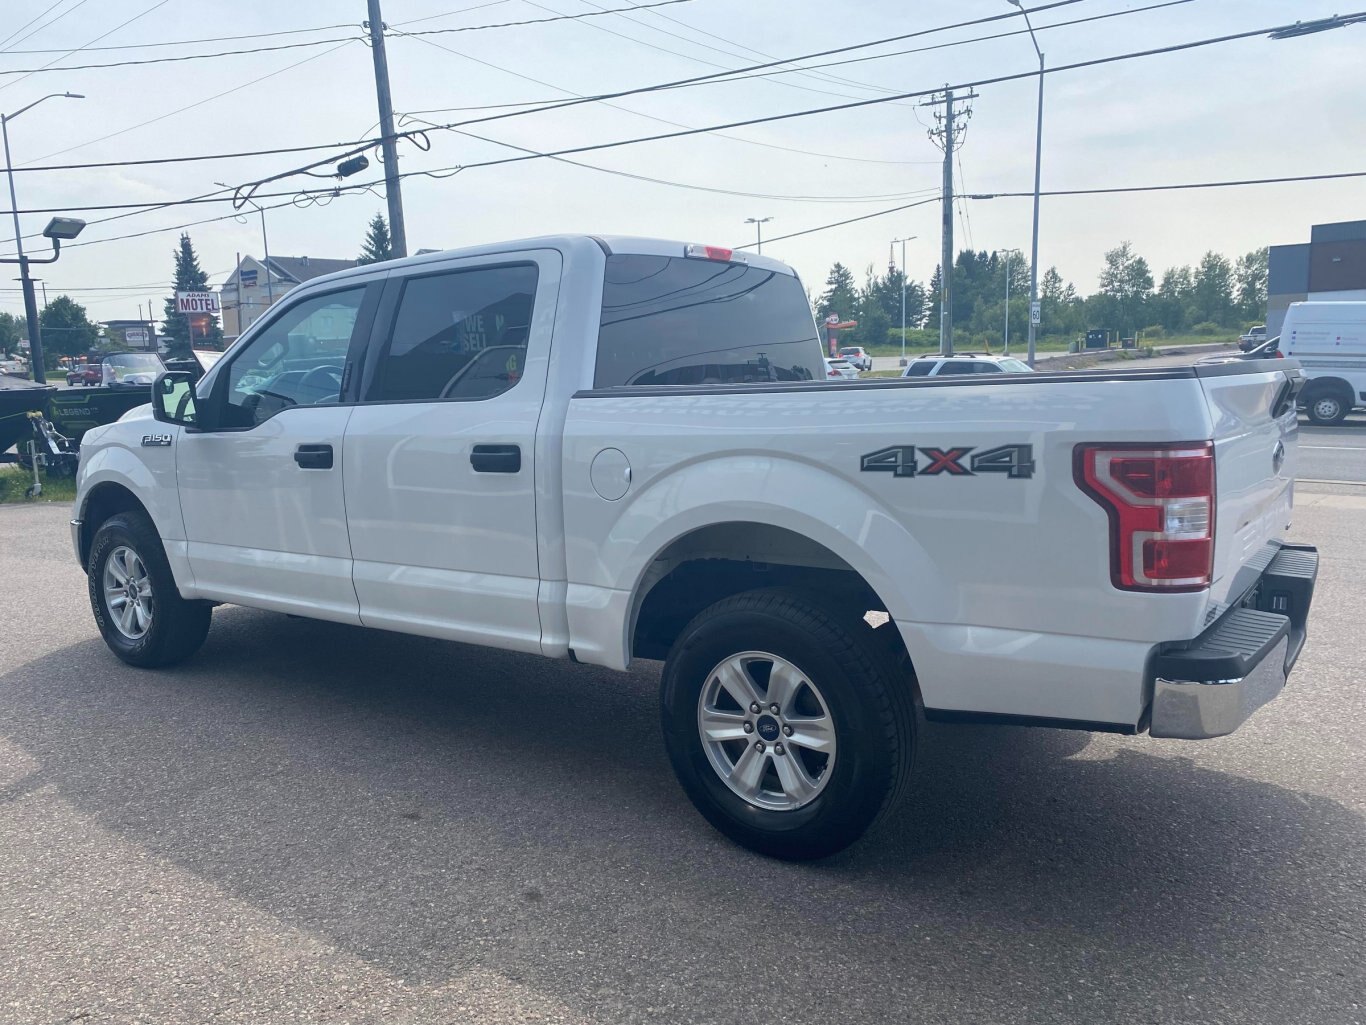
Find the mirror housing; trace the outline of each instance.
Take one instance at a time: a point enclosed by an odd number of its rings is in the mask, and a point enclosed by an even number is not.
[[[159,375],[152,387],[152,402],[154,418],[158,421],[193,429],[203,430],[204,426],[198,413],[193,375],[183,372],[167,371]]]

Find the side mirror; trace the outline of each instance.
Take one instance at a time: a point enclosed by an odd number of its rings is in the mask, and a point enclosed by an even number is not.
[[[196,406],[193,377],[189,373],[166,371],[159,376],[152,387],[152,399],[154,418],[158,421],[188,427],[202,427]]]

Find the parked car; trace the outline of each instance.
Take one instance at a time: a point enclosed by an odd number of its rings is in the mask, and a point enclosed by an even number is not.
[[[681,785],[706,820],[737,841],[775,857],[820,858],[858,839],[908,781],[920,720],[1010,723],[1193,739],[1228,734],[1279,692],[1302,649],[1318,564],[1314,548],[1284,542],[1297,467],[1294,392],[1303,380],[1292,360],[1088,372],[852,381],[831,390],[805,290],[791,268],[767,256],[637,238],[562,236],[470,248],[359,267],[305,281],[277,303],[199,380],[166,372],[151,390],[152,404],[85,435],[71,532],[98,628],[114,655],[135,667],[171,666],[201,648],[219,602],[624,669],[637,659],[662,660],[662,734]],[[781,369],[785,377],[691,384],[643,377],[646,369],[692,364]]]
[[[987,353],[961,352],[949,356],[933,355],[921,356],[911,361],[902,371],[901,377],[918,377],[975,374],[1020,373],[1032,373],[1033,369],[1024,362],[1009,356],[998,356]]]
[[[1246,352],[1259,347],[1268,340],[1266,325],[1258,325],[1251,328],[1238,339],[1238,348],[1242,351]]]
[[[1280,337],[1277,336],[1248,351],[1236,353],[1223,353],[1200,358],[1197,363],[1203,365],[1223,363],[1233,361],[1240,361],[1262,359],[1279,359],[1284,358],[1284,354],[1280,351]]]
[[[825,357],[825,361],[827,378],[841,380],[858,380],[860,376],[859,370],[851,363],[845,359]]]
[[[79,364],[67,371],[66,376],[67,384],[73,387],[78,385],[88,387],[98,386],[101,382],[102,373],[100,364],[96,363]]]
[[[1292,302],[1287,312],[1280,337],[1280,348],[1287,357],[1298,361],[1307,380],[1298,401],[1312,423],[1329,426],[1342,421],[1352,410],[1366,406],[1366,302],[1354,301]]]
[[[842,358],[853,364],[859,371],[870,372],[873,368],[873,357],[860,346],[851,346],[838,349],[838,358]]]
[[[166,368],[158,354],[147,352],[119,352],[107,354],[103,357],[99,366],[101,386],[118,388],[133,387],[141,388],[150,386]]]

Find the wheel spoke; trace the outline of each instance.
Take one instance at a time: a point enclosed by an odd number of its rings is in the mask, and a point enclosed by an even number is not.
[[[135,616],[135,605],[131,602],[127,602],[118,612],[119,621],[123,630],[127,635],[132,636],[132,632],[134,628]]]
[[[128,604],[129,599],[127,598],[126,593],[120,592],[107,593],[108,604],[111,611],[118,611]]]
[[[129,575],[125,567],[121,561],[123,554],[121,550],[112,554],[106,564],[116,581],[121,585],[126,585],[129,581]]]
[[[717,671],[717,680],[742,710],[746,709],[753,703],[761,702],[762,698],[747,671],[738,660],[732,659],[721,666]]]
[[[795,730],[786,742],[790,745],[796,745],[816,752],[829,753],[834,749],[834,732],[828,716],[815,719],[788,720],[787,724]]]
[[[782,715],[787,716],[791,714],[794,701],[806,682],[803,676],[796,667],[786,663],[775,662],[770,673],[766,698],[766,703],[776,703],[779,707]]]
[[[781,786],[785,795],[794,802],[803,803],[813,795],[817,788],[817,782],[809,777],[799,758],[793,752],[781,756],[775,755],[773,760]]]
[[[150,614],[141,601],[133,605],[134,614],[138,632],[145,632],[150,622],[151,618]]]
[[[767,754],[759,752],[754,745],[750,743],[731,770],[730,779],[732,785],[738,793],[747,798],[753,798],[759,794],[761,782],[766,766]]]
[[[708,707],[702,710],[700,720],[704,739],[710,742],[717,742],[748,738],[743,728],[745,715]]]

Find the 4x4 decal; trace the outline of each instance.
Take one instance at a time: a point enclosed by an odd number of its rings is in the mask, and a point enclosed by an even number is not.
[[[943,448],[917,447],[912,445],[890,446],[862,456],[860,469],[865,472],[890,472],[896,477],[937,476],[970,476],[988,473],[1002,473],[1009,479],[1030,479],[1035,469],[1031,444],[1001,445],[978,453],[972,446]],[[922,466],[917,453],[929,462]]]

